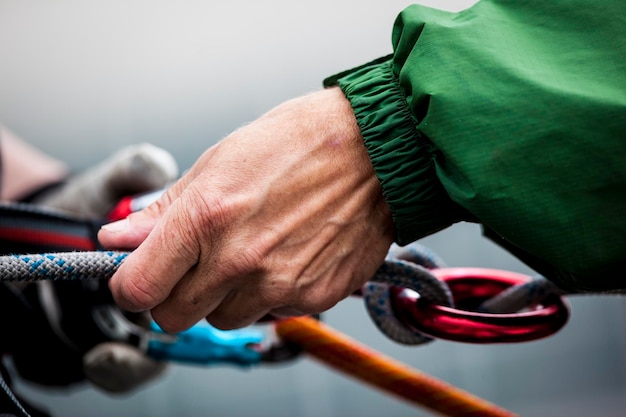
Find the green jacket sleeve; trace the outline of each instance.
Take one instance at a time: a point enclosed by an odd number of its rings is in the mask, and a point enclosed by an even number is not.
[[[396,20],[393,33],[393,54],[325,80],[325,85],[339,85],[352,104],[372,162],[393,215],[399,244],[406,244],[464,219],[481,222],[516,255],[564,288],[593,291],[626,288],[626,36],[626,9],[620,1],[484,1],[456,14],[414,5],[403,10]]]

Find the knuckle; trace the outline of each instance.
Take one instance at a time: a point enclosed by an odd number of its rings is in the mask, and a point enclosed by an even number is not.
[[[239,326],[239,322],[229,319],[221,318],[217,318],[209,316],[207,320],[212,326],[220,330],[234,330],[246,326],[244,325]]]
[[[316,289],[311,289],[301,294],[298,302],[294,303],[292,306],[298,310],[306,314],[317,314],[328,310],[335,306],[340,300],[336,295],[337,294],[329,293],[325,288],[314,288]]]
[[[160,286],[145,273],[140,272],[131,273],[126,278],[122,278],[119,287],[119,291],[114,293],[116,300],[122,307],[132,311],[138,311],[147,310],[158,304],[162,300],[162,295],[159,290]]]
[[[211,325],[220,330],[233,330],[242,328],[250,325],[254,323],[255,319],[253,318],[239,317],[225,316],[218,314],[212,314],[206,317],[206,319]]]
[[[175,314],[162,308],[156,308],[151,311],[153,320],[158,324],[161,329],[167,333],[174,334],[179,333],[188,329],[194,325],[197,321],[188,319],[190,318],[184,314]]]
[[[221,230],[225,225],[229,224],[229,220],[232,216],[233,208],[226,198],[220,198],[216,195],[210,198],[203,186],[203,181],[198,180],[184,191],[189,194],[188,200],[191,205],[187,208],[190,218],[194,223],[210,230]]]

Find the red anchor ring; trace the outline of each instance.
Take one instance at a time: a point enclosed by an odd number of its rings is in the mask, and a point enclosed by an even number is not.
[[[417,292],[399,287],[392,287],[391,292],[392,305],[399,319],[406,325],[414,330],[435,338],[472,343],[506,343],[528,341],[546,337],[556,332],[564,326],[569,317],[569,307],[564,298],[558,295],[549,295],[540,305],[530,306],[522,312],[502,314],[494,314],[471,311],[483,301],[496,295],[510,286],[528,282],[532,277],[508,271],[480,268],[441,268],[431,270],[432,274],[446,283],[450,289],[456,308],[441,306],[421,298]]]

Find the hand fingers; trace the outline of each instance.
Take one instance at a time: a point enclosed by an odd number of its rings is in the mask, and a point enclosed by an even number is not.
[[[216,326],[220,328],[233,328],[242,327],[255,321],[268,311],[263,304],[257,302],[259,292],[254,270],[243,260],[245,249],[238,252],[223,246],[223,242],[214,236],[220,234],[219,228],[216,224],[213,238],[201,238],[206,244],[203,248],[197,264],[182,277],[171,290],[168,297],[151,310],[152,318],[166,331],[174,333],[190,327],[216,310],[221,311],[227,306],[232,307],[227,314],[229,322]],[[246,293],[246,297],[233,296]]]
[[[151,206],[147,209],[132,215],[126,219],[103,227],[99,234],[102,244],[112,247],[130,247],[140,244],[128,257],[111,279],[109,285],[115,299],[121,308],[131,311],[142,311],[151,309],[165,300],[178,281],[192,268],[197,264],[200,254],[199,241],[194,227],[195,221],[182,214],[182,206],[186,200],[179,198],[166,207],[169,198]]]
[[[222,219],[218,204],[209,204],[204,201],[202,181],[194,181],[165,209],[159,204],[129,218],[126,224],[135,228],[130,232],[119,232],[127,238],[118,238],[117,243],[136,238],[152,226],[146,238],[127,259],[110,281],[109,285],[114,298],[121,308],[131,311],[152,310],[153,318],[165,331],[174,332],[185,330],[210,313],[228,293],[241,274],[221,264],[220,248],[223,225],[206,219]],[[155,216],[161,216],[156,223],[151,223]],[[176,190],[169,195],[177,195]]]
[[[115,222],[104,225],[98,232],[98,241],[106,248],[124,250],[131,250],[137,247],[150,233],[158,221],[158,217],[151,216],[143,212],[140,212],[132,214],[126,218]]]
[[[228,280],[231,290],[227,295],[206,317],[207,321],[216,327],[225,330],[240,328],[253,324],[269,313],[278,317],[296,316],[320,313],[329,309],[340,300],[348,296],[354,290],[346,290],[345,283],[349,281],[352,275],[349,269],[344,268],[332,269],[328,270],[324,277],[308,285],[301,285],[296,277],[287,274],[259,272],[233,278]]]
[[[184,190],[188,182],[192,180],[188,174],[169,187],[166,191],[158,200],[145,209],[131,215],[124,219],[104,225],[98,232],[98,240],[104,247],[114,249],[133,249],[143,242],[165,212]]]
[[[257,282],[261,279],[253,276],[241,278],[240,282],[247,283],[229,292],[219,304],[209,314],[205,315],[206,320],[211,324],[219,329],[226,330],[235,329],[245,327],[254,323],[270,312],[274,306],[278,306],[278,303],[286,301],[281,296],[282,291],[278,290],[273,293],[273,297],[264,296]]]
[[[229,330],[243,328],[258,322],[264,317],[269,315],[275,318],[282,318],[307,315],[312,314],[292,307],[269,308],[260,303],[254,303],[254,299],[238,293],[231,292],[220,304],[218,307],[205,317],[208,322],[215,327],[222,330]]]
[[[110,281],[109,285],[115,299],[121,308],[131,311],[143,311],[153,309],[168,299],[178,300],[172,310],[178,314],[169,315],[159,323],[165,331],[181,330],[192,325],[210,312],[213,307],[213,299],[217,303],[229,292],[225,286],[221,294],[214,290],[197,292],[194,288],[209,280],[204,277],[195,277],[198,270],[196,266],[203,253],[211,252],[211,237],[201,230],[213,230],[203,226],[203,205],[200,196],[203,190],[198,190],[197,170],[192,169],[168,189],[164,195],[146,209],[131,215],[126,219],[103,226],[97,235],[104,247],[122,249],[136,249],[127,259]],[[163,309],[159,307],[156,311],[157,316]],[[210,158],[211,152],[207,152],[205,157]]]
[[[190,270],[176,285],[165,300],[151,310],[152,319],[166,332],[175,333],[188,329],[198,322],[211,314],[230,294],[232,285],[225,281],[214,276],[209,276],[195,267]],[[226,283],[222,285],[214,285],[218,282]]]

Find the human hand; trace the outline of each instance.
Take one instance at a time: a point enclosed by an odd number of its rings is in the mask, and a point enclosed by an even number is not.
[[[285,102],[252,123],[241,128],[205,152],[185,175],[154,204],[122,221],[104,226],[99,233],[99,240],[106,248],[134,249],[108,284],[118,304],[129,311],[151,310],[153,319],[166,331],[175,333],[189,328],[204,317],[217,328],[228,329],[249,325],[268,313],[279,315],[313,314],[325,311],[352,293],[371,277],[383,261],[394,236],[391,214],[365,148],[350,104],[337,87]]]

